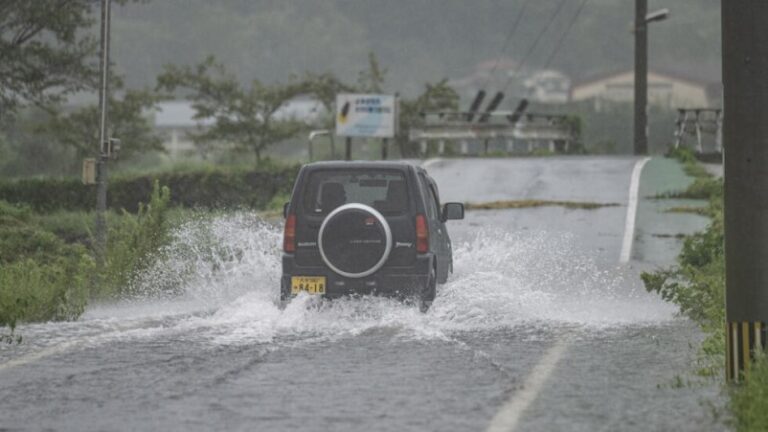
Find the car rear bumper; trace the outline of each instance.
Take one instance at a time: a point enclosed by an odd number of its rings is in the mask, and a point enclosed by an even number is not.
[[[326,278],[326,298],[337,298],[346,296],[373,295],[398,298],[402,299],[416,296],[426,284],[434,261],[434,254],[428,254],[418,255],[412,266],[385,266],[369,276],[360,278],[348,278],[337,274],[325,266],[302,266],[296,265],[293,255],[285,254],[282,261],[283,273],[281,279],[281,300],[288,300],[291,296],[291,276],[322,276]]]

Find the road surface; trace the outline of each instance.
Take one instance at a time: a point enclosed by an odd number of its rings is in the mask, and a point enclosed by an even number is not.
[[[677,378],[688,379],[700,335],[693,324],[675,316],[675,308],[645,292],[637,276],[641,270],[671,263],[681,244],[672,235],[702,228],[707,220],[693,216],[662,213],[667,204],[646,197],[688,181],[673,162],[655,159],[647,163],[639,180],[637,218],[629,263],[619,263],[626,227],[632,173],[638,158],[581,157],[429,161],[426,167],[439,183],[443,201],[477,202],[531,198],[620,204],[595,210],[569,210],[558,207],[467,212],[467,219],[449,225],[455,251],[455,272],[448,284],[441,287],[431,310],[422,316],[415,308],[384,299],[343,300],[325,304],[303,295],[283,310],[276,307],[281,231],[248,213],[236,213],[210,221],[192,222],[179,229],[165,256],[136,281],[145,298],[108,305],[92,305],[80,321],[21,326],[24,344],[0,346],[0,429],[103,430],[209,430],[468,431],[723,430],[713,420],[708,403],[719,403],[716,385],[676,386]],[[181,296],[157,299],[157,293],[166,285],[182,286]]]

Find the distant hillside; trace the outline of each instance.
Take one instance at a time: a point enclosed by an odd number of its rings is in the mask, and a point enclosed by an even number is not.
[[[390,90],[413,94],[424,82],[470,74],[476,64],[497,58],[523,0],[328,0],[318,1],[286,0],[155,0],[150,2],[117,7],[113,20],[113,52],[115,61],[131,86],[151,84],[164,63],[194,63],[213,53],[244,79],[277,80],[306,71],[331,71],[348,80],[353,80],[366,62],[367,53],[372,50],[389,70],[388,79]],[[652,0],[648,8],[670,7],[670,20],[652,24],[650,32],[651,66],[684,73],[706,81],[718,81],[720,74],[720,2],[716,0],[677,0],[673,2]],[[632,66],[633,37],[630,31],[634,10],[633,2],[626,0],[589,0],[552,65],[577,79],[607,71],[623,69]],[[515,60],[521,59],[555,9],[560,0],[531,1],[505,56]],[[576,0],[568,0],[552,27],[545,35],[528,64],[535,67],[544,63],[580,3]]]

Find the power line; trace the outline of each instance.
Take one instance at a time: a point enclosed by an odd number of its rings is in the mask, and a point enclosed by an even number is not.
[[[582,11],[588,0],[583,0],[575,12],[566,28],[565,32],[561,36],[556,45],[554,49],[548,58],[543,69],[547,69],[561,48],[567,36],[580,15]]]
[[[533,0],[527,0],[520,9],[506,38],[502,48],[499,53],[495,60],[494,65],[491,71],[486,78],[485,82],[481,88],[483,90],[486,88],[496,71],[499,65],[502,56],[507,50],[510,42],[517,29],[527,7]]]
[[[505,92],[508,87],[533,53],[541,40],[543,36],[552,25],[567,1],[568,0],[561,0],[553,12],[545,26],[541,30],[521,61],[515,68],[508,78],[502,91]]]

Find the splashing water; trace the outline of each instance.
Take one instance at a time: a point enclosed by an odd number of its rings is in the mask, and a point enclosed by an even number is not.
[[[135,278],[133,290],[142,296],[125,304],[95,308],[86,315],[91,318],[110,316],[121,310],[126,314],[140,313],[155,317],[170,313],[187,314],[166,330],[207,338],[217,343],[234,344],[313,337],[330,338],[353,336],[372,329],[391,328],[406,337],[446,339],[451,332],[492,330],[530,325],[581,326],[605,328],[627,325],[654,324],[674,317],[674,309],[643,291],[636,275],[628,273],[621,268],[601,269],[578,248],[571,235],[542,232],[507,233],[492,229],[476,232],[472,238],[454,242],[454,273],[447,284],[438,288],[437,298],[428,313],[422,314],[414,307],[394,300],[374,297],[326,301],[301,294],[284,309],[278,308],[281,231],[250,213],[238,213],[212,219],[203,218],[186,223],[175,232],[172,243],[164,249],[149,270]]]

